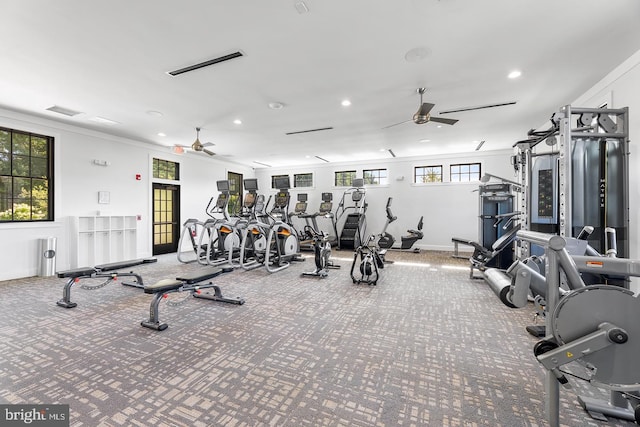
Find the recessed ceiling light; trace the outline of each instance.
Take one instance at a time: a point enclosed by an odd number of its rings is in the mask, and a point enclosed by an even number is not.
[[[294,4],[295,8],[299,14],[304,14],[309,12],[308,6],[303,2],[305,1],[298,1]]]
[[[426,143],[426,142],[430,142],[432,140],[428,139],[423,139],[419,140],[419,142]]]
[[[157,135],[161,137],[165,137],[166,135],[165,133],[161,132],[160,131]]]
[[[310,155],[306,155],[305,158],[307,158],[307,159],[312,157]]]
[[[351,101],[347,99],[346,99],[341,102],[342,107],[343,106],[346,107],[351,105]]]
[[[410,50],[405,54],[405,60],[408,62],[415,62],[420,61],[428,57],[431,52],[429,48],[425,47],[417,47]]]
[[[155,117],[161,117],[164,115],[161,112],[153,110],[152,110],[145,112],[149,115]]]
[[[270,102],[268,105],[270,109],[279,110],[277,109],[281,109],[285,106],[282,103],[278,102]]]
[[[381,152],[383,152],[388,151],[386,150],[382,148],[378,150]]]
[[[242,124],[242,121],[239,119],[235,119],[233,122],[233,123],[238,125]]]
[[[514,70],[508,74],[508,78],[513,79],[520,77],[522,73],[518,70]]]
[[[437,128],[442,128],[442,125],[437,125]]]

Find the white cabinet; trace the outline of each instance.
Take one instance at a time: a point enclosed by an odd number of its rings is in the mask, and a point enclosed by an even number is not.
[[[70,242],[72,242],[71,268],[87,267],[137,258],[137,217],[133,216],[90,216],[72,217]]]

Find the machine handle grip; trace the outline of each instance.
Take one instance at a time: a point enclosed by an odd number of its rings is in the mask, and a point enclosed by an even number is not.
[[[607,247],[606,252],[607,257],[617,257],[617,247],[616,232],[615,228],[610,227],[606,227],[605,230]]]
[[[588,237],[592,234],[594,230],[594,226],[584,226],[580,232],[577,237],[578,240],[588,240]]]

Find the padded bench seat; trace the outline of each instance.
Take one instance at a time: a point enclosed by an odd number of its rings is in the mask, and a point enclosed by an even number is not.
[[[192,284],[199,283],[203,281],[208,280],[228,271],[232,271],[234,269],[215,267],[210,267],[206,269],[200,270],[187,274],[176,277],[176,279],[184,282],[187,284]]]
[[[146,259],[140,259],[124,261],[98,265],[94,268],[101,271],[111,271],[140,265],[145,264],[158,262],[156,258],[148,258]]]
[[[184,281],[177,279],[162,279],[154,284],[145,286],[143,291],[148,294],[164,293],[168,291],[179,289],[180,287],[184,285]]]
[[[83,267],[79,268],[56,272],[57,278],[75,278],[79,277],[90,276],[95,273],[96,273],[96,269],[92,267]]]

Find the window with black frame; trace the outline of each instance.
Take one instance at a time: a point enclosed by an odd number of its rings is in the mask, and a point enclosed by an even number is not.
[[[294,174],[294,186],[295,188],[306,187],[313,187],[313,174],[311,173],[303,173],[299,174]]]
[[[153,178],[158,179],[162,179],[173,180],[177,181],[180,179],[179,174],[179,163],[161,159],[155,158],[153,160]]]
[[[443,176],[442,165],[431,165],[429,166],[418,166],[414,168],[414,183],[426,183],[443,182]]]
[[[0,222],[54,221],[53,196],[53,151],[54,137],[6,128],[0,128]]]
[[[271,178],[271,188],[274,189],[279,189],[277,183],[285,181],[282,181],[289,178],[289,175],[272,175]]]
[[[388,180],[387,169],[372,169],[368,170],[363,170],[363,174],[364,184],[371,185],[388,185]]]
[[[450,165],[450,182],[464,182],[479,181],[481,174],[481,163],[468,163],[466,164],[458,164]]]
[[[353,181],[356,177],[356,171],[354,170],[352,171],[339,171],[335,172],[334,181],[334,185],[337,187],[350,187],[353,183]]]

